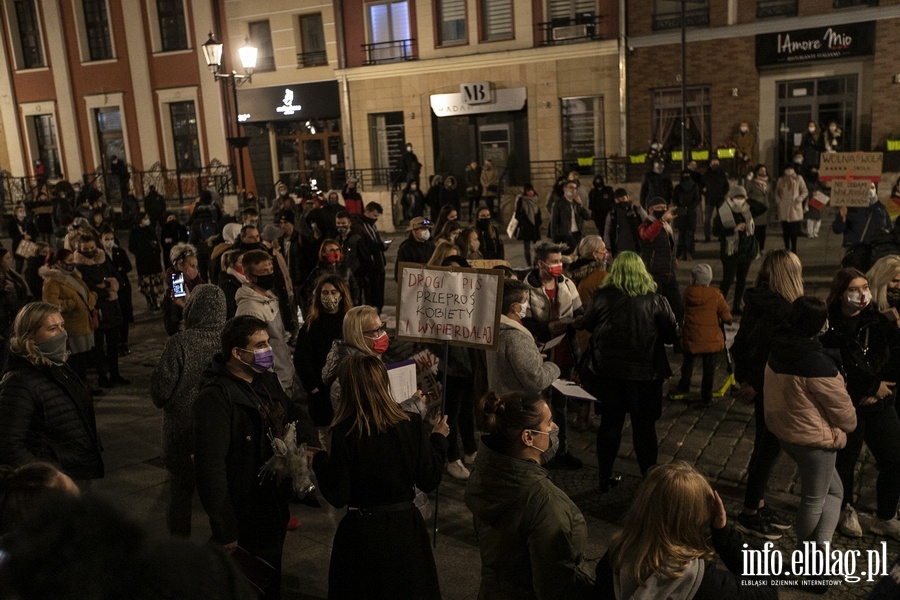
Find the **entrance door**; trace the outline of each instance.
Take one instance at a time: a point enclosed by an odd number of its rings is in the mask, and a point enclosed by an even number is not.
[[[510,129],[508,124],[499,124],[497,125],[485,125],[480,127],[478,132],[480,148],[480,153],[483,160],[491,160],[501,177],[505,175],[508,164],[508,158],[510,150]]]
[[[275,124],[275,128],[278,169],[278,179],[293,187],[315,179],[319,190],[340,189],[346,180],[342,138],[339,119],[325,119],[312,121],[284,122]]]
[[[843,131],[841,151],[854,151],[858,144],[858,134],[856,120],[857,74],[817,79],[797,80],[778,82],[777,121],[779,129],[778,133],[777,172],[780,174],[784,167],[790,163],[793,154],[798,148],[810,121],[816,122],[824,133],[830,122],[835,121]]]

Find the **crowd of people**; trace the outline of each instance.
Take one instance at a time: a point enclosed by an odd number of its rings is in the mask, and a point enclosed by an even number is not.
[[[635,201],[597,176],[588,191],[575,171],[559,178],[546,203],[529,184],[513,199],[514,222],[502,231],[496,173],[472,163],[462,192],[444,177],[437,192],[409,206],[406,236],[397,250],[394,278],[400,264],[500,268],[504,273],[497,344],[491,351],[454,347],[440,370],[446,377],[444,413],[429,422],[424,392],[395,399],[384,360],[392,345],[383,314],[388,245],[377,226],[383,207],[363,200],[355,180],[328,194],[297,197],[279,185],[269,224],[255,206],[227,216],[210,190],[204,190],[185,223],[151,203],[132,217],[128,251],[119,246],[116,228],[102,219],[60,217],[51,203],[51,239],[44,236],[33,207],[17,207],[9,227],[13,251],[0,250],[3,379],[0,384],[0,478],[0,547],[21,561],[0,562],[0,586],[21,593],[23,583],[6,565],[24,565],[39,547],[26,539],[49,498],[74,513],[109,511],[76,498],[104,474],[103,447],[95,425],[93,371],[99,388],[128,384],[119,371],[133,317],[131,269],[150,311],[159,311],[168,338],[151,378],[150,397],[163,412],[162,458],[170,479],[166,521],[171,537],[189,538],[195,491],[207,513],[216,552],[201,556],[176,545],[169,549],[203,563],[221,585],[235,575],[217,563],[221,550],[231,554],[262,598],[279,598],[285,533],[301,525],[289,512],[291,500],[318,505],[309,485],[313,477],[324,501],[345,511],[335,534],[328,578],[329,598],[440,598],[442,591],[420,504],[446,474],[466,484],[465,504],[472,513],[482,564],[479,598],[775,598],[778,589],[764,578],[742,586],[742,534],[774,542],[793,526],[799,544],[831,542],[835,532],[861,538],[854,475],[864,442],[878,463],[877,510],[870,532],[900,540],[900,411],[894,387],[900,376],[900,250],[879,257],[872,239],[893,234],[888,223],[872,223],[884,208],[838,210],[833,228],[848,248],[870,243],[863,270],[848,265],[836,271],[827,300],[807,295],[796,245],[813,190],[794,165],[771,185],[764,165],[746,169],[750,178],[730,179],[713,160],[704,175],[687,168],[674,185],[654,162]],[[741,319],[733,346],[735,397],[754,406],[755,434],[742,511],[730,523],[720,498],[696,467],[679,461],[659,465],[658,422],[667,396],[690,394],[697,358],[703,369],[697,405],[711,405],[718,364],[727,344],[723,327]],[[571,432],[596,430],[597,494],[608,494],[624,480],[615,467],[627,416],[641,479],[624,521],[595,568],[584,554],[589,532],[580,509],[550,477],[554,469],[582,470],[584,461],[570,447]],[[782,449],[798,466],[802,486],[794,518],[766,504],[767,485]],[[693,260],[699,231],[718,238],[723,277],[715,288],[710,264],[693,261],[690,284],[681,290],[676,260]],[[776,208],[786,248],[764,251],[768,209]],[[576,402],[551,384],[561,378],[579,383],[597,402]],[[503,237],[523,242],[525,265],[509,264]],[[761,257],[756,281],[746,289],[750,265]],[[462,193],[474,201],[463,224]],[[679,355],[680,379],[669,382]]]

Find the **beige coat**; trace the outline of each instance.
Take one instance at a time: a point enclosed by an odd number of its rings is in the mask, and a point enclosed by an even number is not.
[[[777,180],[776,194],[776,198],[779,220],[783,222],[798,222],[803,220],[803,204],[808,195],[808,189],[802,177],[798,175],[788,176],[784,175]]]
[[[42,291],[43,301],[59,307],[65,323],[65,329],[70,337],[82,336],[92,334],[94,330],[91,326],[90,312],[96,305],[97,295],[88,288],[77,271],[67,273],[55,268],[41,267],[39,274],[44,280]]]

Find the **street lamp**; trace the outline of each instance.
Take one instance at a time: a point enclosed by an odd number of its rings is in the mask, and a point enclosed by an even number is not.
[[[248,144],[249,136],[241,136],[238,103],[237,88],[242,85],[251,81],[253,72],[256,66],[258,49],[250,44],[249,39],[245,39],[244,45],[238,49],[239,58],[246,75],[241,75],[233,70],[229,73],[220,73],[219,69],[222,62],[223,44],[217,41],[210,31],[208,39],[202,46],[203,53],[208,67],[216,80],[223,80],[230,84],[234,109],[234,128],[235,135],[227,138],[232,150],[237,149],[240,169],[240,189],[246,190],[246,181],[243,157],[243,150]],[[227,108],[226,104],[226,119],[228,119]]]

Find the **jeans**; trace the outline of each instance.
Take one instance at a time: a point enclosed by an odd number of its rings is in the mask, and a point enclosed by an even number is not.
[[[532,248],[535,242],[528,240],[523,240],[524,254],[525,260],[527,266],[532,267]]]
[[[838,450],[796,445],[781,440],[782,449],[798,464],[801,482],[801,499],[794,525],[797,536],[798,548],[806,541],[812,541],[818,544],[831,541],[839,520],[843,495],[843,487],[835,466]]]
[[[466,454],[474,454],[477,449],[474,422],[474,402],[471,379],[448,375],[447,379],[446,402],[445,410],[448,417],[449,434],[447,456],[448,462],[452,462],[461,458],[458,439],[461,435],[463,450]]]
[[[877,516],[881,519],[891,519],[895,517],[900,496],[900,419],[893,406],[877,406],[867,408],[857,409],[857,428],[849,434],[846,446],[837,453],[837,466],[845,493],[843,504],[851,503],[854,490],[854,470],[864,441],[876,461],[879,471],[876,483]]]
[[[633,446],[642,475],[658,462],[658,442],[655,425],[662,413],[662,380],[637,381],[603,378],[598,381],[596,389],[591,390],[592,394],[601,399],[601,420],[597,435],[597,452],[600,482],[604,482],[612,476],[614,463],[621,443],[622,431],[626,415],[630,416],[633,435]]]
[[[666,298],[673,312],[677,322],[680,324],[683,320],[684,315],[683,298],[680,292],[677,278],[673,275],[661,275],[653,274],[652,276],[657,285],[657,292]]]
[[[701,398],[705,403],[712,400],[712,391],[716,360],[718,353],[709,353],[693,354],[683,350],[683,360],[681,370],[681,377],[678,388],[682,392],[687,392],[690,388],[694,365],[694,361],[696,357],[700,357],[702,364]]]
[[[754,399],[754,412],[756,428],[755,433],[754,447],[748,464],[747,487],[745,494],[744,508],[753,511],[757,510],[764,497],[765,489],[781,450],[780,440],[766,427],[763,403],[764,399],[761,390],[757,390],[757,395]]]
[[[782,221],[782,233],[785,249],[795,253],[797,252],[797,240],[801,230],[802,223],[801,221],[791,222]]]
[[[758,250],[760,254],[764,252],[766,239],[767,235],[767,225],[760,225],[758,222],[755,226],[754,236],[757,242]]]
[[[746,281],[753,258],[735,257],[728,257],[722,258],[723,270],[723,278],[720,286],[720,290],[726,299],[733,283],[735,286],[735,292],[733,306],[738,307],[742,306],[743,295],[746,284]]]
[[[697,219],[697,215],[696,210],[690,210],[688,214],[682,217],[678,224],[678,236],[676,256],[684,259],[689,253],[692,257],[695,253],[695,235]]]

